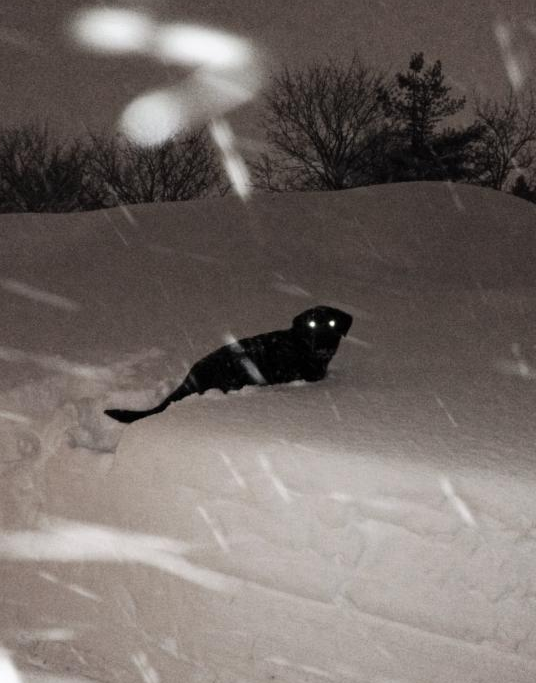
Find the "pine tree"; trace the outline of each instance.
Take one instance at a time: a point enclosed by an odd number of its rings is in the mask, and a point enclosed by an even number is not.
[[[453,98],[449,95],[451,88],[445,85],[441,61],[437,60],[431,67],[425,68],[423,51],[412,55],[407,73],[397,73],[395,88],[383,93],[383,99],[387,115],[398,123],[400,127],[400,131],[408,136],[413,150],[419,150],[428,142],[435,131],[437,124],[447,117],[456,114],[465,107],[465,97]]]
[[[475,125],[459,130],[450,128],[436,131],[440,124],[447,118],[461,111],[465,105],[465,97],[455,98],[450,96],[450,87],[445,84],[441,61],[437,60],[432,66],[426,67],[423,52],[412,54],[407,72],[396,74],[395,83],[390,89],[382,89],[381,98],[386,116],[390,119],[393,130],[388,175],[390,182],[413,180],[437,180],[441,179],[458,180],[467,179],[471,174],[471,148],[481,135],[481,128]]]

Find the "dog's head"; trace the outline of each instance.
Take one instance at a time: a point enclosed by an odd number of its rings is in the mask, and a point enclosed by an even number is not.
[[[331,355],[336,351],[341,337],[346,336],[353,322],[352,316],[339,309],[325,306],[319,306],[303,312],[293,319],[292,330],[300,336],[315,353],[326,353]]]

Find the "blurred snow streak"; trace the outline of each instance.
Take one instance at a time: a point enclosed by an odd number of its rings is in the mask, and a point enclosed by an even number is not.
[[[215,571],[193,565],[181,556],[195,546],[170,538],[137,533],[131,533],[103,526],[85,524],[65,521],[60,519],[49,519],[36,531],[0,532],[0,559],[11,560],[70,562],[89,561],[144,564],[181,577],[186,580],[210,590],[225,591],[237,588],[239,584],[237,580]]]
[[[69,311],[75,311],[80,310],[80,305],[73,301],[65,297],[41,290],[25,283],[12,279],[2,279],[0,282],[1,287],[10,292],[47,305]]]
[[[19,631],[17,634],[17,640],[20,642],[45,641],[63,642],[75,639],[76,635],[75,630],[68,628],[50,628],[48,629],[37,629],[26,631]]]
[[[21,363],[26,362],[33,363],[45,369],[96,381],[102,381],[113,380],[114,375],[109,369],[101,367],[82,364],[74,363],[63,358],[27,352],[9,347],[0,346],[0,359],[8,362]]]
[[[223,551],[227,553],[230,552],[230,548],[226,538],[223,532],[219,527],[217,523],[212,519],[206,509],[202,506],[198,505],[197,509],[200,514],[207,525],[210,529],[216,541]]]
[[[265,658],[265,661],[280,667],[286,667],[304,672],[308,677],[311,676],[315,678],[330,680],[336,680],[335,675],[332,675],[329,671],[305,664],[301,663],[294,663],[286,658],[273,656]]]
[[[518,342],[514,342],[511,346],[511,348],[513,359],[501,359],[496,362],[496,366],[499,372],[508,375],[518,376],[525,380],[532,380],[536,379],[536,369],[524,358],[521,346]]]
[[[241,364],[246,372],[255,383],[261,385],[266,384],[266,380],[254,362],[245,355],[240,360]],[[238,351],[245,353],[244,349],[237,339],[230,333],[223,336],[227,345],[235,346]]]
[[[160,683],[160,678],[157,672],[150,664],[147,655],[141,651],[131,656],[132,660],[138,669],[142,678],[145,683]]]
[[[228,123],[221,120],[225,114],[252,100],[260,89],[262,79],[260,66],[250,42],[240,37],[221,31],[197,25],[179,23],[169,24],[159,23],[146,14],[134,10],[103,8],[84,9],[75,15],[71,24],[71,31],[79,43],[92,50],[112,54],[138,53],[157,60],[167,66],[175,64],[192,69],[192,74],[175,86],[145,92],[129,103],[121,116],[120,127],[131,140],[143,146],[158,145],[186,129],[211,122],[209,129],[215,144],[220,151],[225,169],[233,188],[242,199],[246,199],[250,191],[248,170],[236,147],[234,136]]]
[[[61,586],[66,589],[80,596],[97,602],[101,602],[102,598],[93,592],[77,584],[71,583],[66,583],[61,581],[54,575],[44,571],[41,571],[37,573],[42,579]]]
[[[495,27],[495,34],[497,42],[501,50],[504,64],[508,78],[514,90],[519,90],[523,85],[526,78],[526,74],[522,64],[520,58],[516,53],[513,44],[511,28],[506,23],[498,23]]]
[[[273,485],[276,491],[286,504],[292,504],[292,496],[283,482],[275,472],[271,462],[268,457],[262,454],[258,454],[258,459],[261,467]]]
[[[243,489],[248,489],[247,484],[245,480],[235,467],[231,459],[227,454],[222,452],[220,454],[224,463],[227,467],[239,487]]]
[[[212,121],[209,128],[213,139],[216,143],[220,150],[224,167],[232,185],[239,196],[243,199],[247,197],[250,191],[249,182],[249,176],[245,162],[236,149],[234,135],[228,123],[224,120]]]
[[[31,423],[31,419],[27,416],[9,411],[0,410],[0,419],[8,420],[9,421],[27,424]]]
[[[443,476],[440,480],[441,489],[460,517],[468,526],[474,527],[478,526],[471,511],[465,502],[455,493],[453,485],[449,478]]]
[[[78,676],[71,676],[55,675],[47,673],[32,671],[26,671],[25,669],[21,683],[96,683],[95,679]]]

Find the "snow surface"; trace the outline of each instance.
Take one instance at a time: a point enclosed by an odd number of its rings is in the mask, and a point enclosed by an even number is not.
[[[13,678],[16,665],[26,683],[101,681],[113,683],[253,683],[262,681],[368,683],[522,683],[536,680],[536,425],[533,417],[536,394],[534,206],[507,195],[471,187],[426,183],[376,187],[338,193],[257,196],[246,205],[234,198],[125,208],[77,215],[15,215],[0,219],[0,302],[3,324],[0,342],[0,520],[0,674]],[[103,407],[148,408],[174,388],[193,362],[228,339],[288,327],[294,314],[319,303],[340,306],[355,318],[324,382],[244,389],[226,396],[215,391],[177,403],[161,414],[126,427],[103,416]]]

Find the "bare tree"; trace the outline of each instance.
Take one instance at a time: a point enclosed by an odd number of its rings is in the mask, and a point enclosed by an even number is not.
[[[316,63],[303,70],[290,71],[287,67],[280,74],[272,76],[271,88],[265,95],[266,109],[262,123],[271,151],[261,156],[253,165],[257,185],[266,189],[283,191],[288,190],[320,189],[335,190],[367,184],[373,180],[371,165],[374,155],[375,137],[385,119],[379,95],[385,78],[361,63],[356,54],[347,65],[333,59],[324,65]]]
[[[109,194],[109,204],[129,204],[186,200],[204,196],[221,181],[221,174],[218,160],[204,130],[197,130],[179,139],[173,139],[157,147],[139,147],[119,134],[111,137],[92,134],[91,139],[90,163],[93,174],[101,178]]]
[[[534,144],[536,140],[536,102],[534,91],[530,89],[519,95],[510,88],[508,95],[503,102],[476,99],[475,114],[483,132],[481,143],[478,147],[476,161],[476,177],[479,184],[499,190],[504,189],[508,184],[513,171],[525,171],[531,167],[534,161]]]
[[[53,140],[47,125],[28,124],[23,127],[0,129],[0,212],[66,212],[100,207],[101,198],[89,176],[87,162],[87,151],[81,140],[75,140],[68,143]]]

